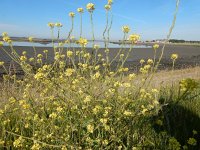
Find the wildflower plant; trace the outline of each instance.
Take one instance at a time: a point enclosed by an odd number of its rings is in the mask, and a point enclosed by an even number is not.
[[[92,30],[92,40],[93,44],[92,53],[87,49],[88,40],[82,36],[82,18],[83,8],[76,9],[81,16],[80,36],[77,41],[76,38],[72,38],[72,34],[74,29],[74,21],[75,13],[70,12],[69,15],[72,25],[65,42],[59,40],[59,33],[63,25],[60,23],[47,23],[51,31],[54,54],[54,60],[51,64],[46,62],[49,50],[44,50],[42,54],[37,52],[34,46],[34,57],[29,58],[25,52],[20,56],[14,48],[10,39],[7,33],[2,34],[4,42],[8,43],[13,53],[8,52],[2,47],[4,43],[0,42],[0,46],[16,63],[20,65],[24,72],[23,79],[17,79],[8,73],[4,77],[4,83],[8,88],[12,82],[13,92],[19,92],[18,96],[7,93],[7,99],[4,106],[0,108],[0,147],[9,149],[11,147],[19,149],[133,149],[136,147],[141,147],[146,142],[153,143],[154,139],[146,135],[150,128],[149,118],[157,114],[161,107],[158,101],[159,90],[155,89],[149,89],[142,84],[155,65],[155,57],[146,61],[142,59],[140,71],[142,76],[141,85],[136,85],[135,79],[137,75],[129,71],[124,65],[131,51],[140,39],[140,35],[134,33],[129,35],[130,30],[130,26],[123,26],[122,31],[124,34],[121,47],[113,59],[109,58],[109,34],[112,23],[112,16],[109,27],[109,13],[112,9],[113,1],[109,0],[104,7],[106,11],[106,26],[103,35],[105,46],[103,55],[98,51],[100,47],[95,42],[93,18],[93,14],[95,7],[94,3],[89,3],[85,6],[90,15]],[[70,45],[74,42],[80,46],[77,50]],[[125,53],[124,47],[127,42],[130,46],[129,50]],[[58,31],[58,36],[56,40],[54,37],[56,27]],[[111,66],[117,60],[118,62],[117,67],[113,68]],[[34,38],[29,36],[28,40],[34,43]],[[155,51],[159,48],[158,44],[153,46]],[[179,146],[173,138],[170,143],[174,143]],[[0,66],[5,68],[3,62],[0,62]],[[186,85],[184,81],[181,85]],[[5,90],[3,86],[2,90]]]

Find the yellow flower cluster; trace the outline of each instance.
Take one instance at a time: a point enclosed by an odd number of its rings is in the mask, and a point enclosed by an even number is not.
[[[112,49],[107,48],[99,50],[100,46],[93,43],[92,49],[87,49],[88,40],[81,37],[78,41],[70,34],[65,43],[61,40],[51,40],[57,44],[53,47],[54,53],[51,64],[49,64],[47,57],[48,50],[44,49],[40,54],[35,51],[35,55],[30,58],[27,52],[22,52],[22,57],[13,49],[14,58],[19,61],[19,65],[23,70],[25,75],[19,79],[12,75],[4,76],[3,80],[10,84],[12,88],[4,95],[0,93],[0,100],[2,98],[8,101],[2,101],[2,106],[0,109],[0,128],[2,132],[7,134],[0,135],[0,150],[1,148],[1,143],[5,144],[13,149],[104,149],[122,149],[134,141],[137,146],[145,138],[133,133],[140,133],[141,129],[138,128],[143,120],[149,117],[156,116],[160,108],[158,100],[159,90],[139,86],[147,77],[154,63],[152,59],[145,60],[141,59],[141,76],[132,72],[132,68],[129,68],[124,64],[128,55],[123,48],[116,56],[117,61],[112,64],[109,55]],[[131,34],[127,42],[128,43],[134,44],[140,40],[140,36],[136,34]],[[130,26],[123,26],[122,30],[124,33],[125,41],[130,30]],[[62,27],[62,23],[49,23],[48,26],[52,29]],[[91,15],[95,8],[95,4],[89,3],[87,9]],[[111,8],[113,1],[109,0],[105,8],[108,12]],[[81,47],[69,47],[65,48],[63,44],[70,45],[75,43]],[[9,40],[7,33],[3,33],[5,42]],[[70,11],[69,16],[74,18],[75,14]],[[33,37],[28,37],[29,42],[34,42]],[[83,8],[78,8],[77,11],[83,13]],[[0,61],[0,66],[4,67],[4,63]],[[132,145],[126,148],[131,149]],[[154,46],[155,50],[159,46]]]
[[[93,12],[95,9],[95,5],[93,3],[89,3],[86,5],[86,9],[90,12]]]
[[[76,71],[73,69],[69,68],[67,69],[66,70],[65,74],[68,78],[69,77]]]
[[[69,15],[70,17],[74,18],[75,17],[75,13],[74,12],[70,12]]]
[[[84,9],[83,8],[79,8],[76,10],[80,13],[83,13],[84,11]]]
[[[130,27],[126,25],[127,26],[123,26],[122,29],[122,31],[125,33],[129,33],[130,31]]]
[[[178,58],[178,54],[172,54],[171,57],[172,60],[176,60]]]
[[[84,38],[80,38],[78,42],[79,42],[79,43],[82,47],[86,47],[87,43],[88,45],[88,40]]]
[[[50,22],[49,21],[48,25],[50,28],[54,28],[55,24]]]
[[[113,0],[108,0],[108,4],[111,5],[113,4]]]
[[[12,41],[6,32],[4,32],[2,33],[3,41],[8,43],[9,44],[13,43],[12,42]],[[1,42],[0,47],[3,46],[3,42],[2,44]]]
[[[108,12],[111,8],[111,5],[107,4],[106,3],[105,8]]]
[[[63,26],[61,23],[55,23],[55,26],[59,28]]]
[[[158,44],[154,44],[153,47],[154,50],[156,50],[160,47],[159,46]]]
[[[68,52],[67,50],[67,57],[71,58],[73,56],[73,52],[69,50]]]
[[[2,61],[0,61],[0,66],[3,66],[4,64],[4,62]]]
[[[33,37],[30,37],[28,38],[29,42],[33,42]]]
[[[137,43],[140,39],[140,35],[136,34],[132,34],[130,35],[128,40],[133,44]]]
[[[152,63],[153,65],[153,60],[152,59],[148,59],[147,62],[147,64],[151,65]]]

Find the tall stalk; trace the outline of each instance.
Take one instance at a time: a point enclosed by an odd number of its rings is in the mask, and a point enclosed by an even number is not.
[[[92,39],[93,45],[92,46],[94,49],[94,47],[95,43],[94,45],[95,40],[94,31],[93,16],[93,12],[90,12],[90,19],[92,31]],[[91,52],[92,58],[92,63],[94,61],[94,57],[93,59],[94,54],[94,50],[93,48],[92,50],[92,54]]]
[[[80,39],[82,36],[82,12],[80,15]]]
[[[108,11],[106,11],[106,26],[104,30],[103,35],[105,47],[107,49],[108,48],[107,45],[108,47],[107,42],[105,35],[106,32],[108,28]]]
[[[174,16],[172,24],[169,30],[169,32],[163,46],[161,52],[161,54],[157,63],[155,67],[155,71],[156,71],[159,65],[161,60],[162,60],[165,48],[165,47],[171,36],[173,30],[175,26],[177,15],[179,7],[180,1],[181,0],[176,0],[176,9],[174,13]]]
[[[70,38],[74,28],[74,19],[75,18],[71,17],[71,28],[68,35],[67,40],[70,40]]]
[[[93,12],[90,12],[90,19],[92,31],[92,35],[93,47],[94,45],[95,38],[94,34],[94,30],[93,17]]]
[[[111,11],[111,20],[110,25],[107,32],[107,40],[109,46],[110,40],[110,31],[112,27],[113,19],[113,15]]]
[[[154,76],[156,71],[157,71],[159,65],[163,57],[164,52],[165,48],[165,47],[171,36],[173,30],[175,26],[177,15],[179,7],[180,1],[181,0],[176,0],[176,8],[174,14],[173,20],[170,28],[166,39],[162,48],[160,56],[158,61],[156,65],[155,66],[154,70],[153,68],[153,73],[151,75],[149,79],[149,83],[148,81],[147,86],[149,85],[151,81]],[[139,87],[140,90],[146,83],[147,82],[145,82]],[[147,80],[147,79],[146,77],[145,81]],[[137,93],[136,95],[138,95]]]

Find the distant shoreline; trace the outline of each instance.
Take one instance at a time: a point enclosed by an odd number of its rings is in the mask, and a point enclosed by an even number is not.
[[[52,43],[52,39],[44,38],[33,38],[33,43],[45,44],[49,44]],[[166,43],[166,45],[177,46],[177,45],[180,46],[193,46],[200,47],[200,44],[198,43],[188,43],[190,42],[182,43],[168,43],[170,42]],[[143,42],[141,41],[136,44],[136,45],[153,46],[155,44],[159,44],[160,46],[164,45],[164,41],[158,42],[160,41],[150,42],[152,41],[147,42]],[[17,42],[29,42],[28,38],[26,37],[10,37],[12,41]],[[116,41],[110,40],[109,42],[113,44],[119,45],[123,44],[122,41],[118,40],[119,41],[115,40]],[[55,38],[54,41],[56,43],[60,42],[64,42],[67,40],[65,39],[59,39],[59,40]],[[104,40],[95,40],[95,42],[104,42]],[[75,43],[77,39],[73,40],[70,41],[73,43]],[[3,41],[2,36],[0,36],[0,41]],[[127,41],[125,41],[125,44],[131,44]],[[92,42],[92,40],[87,40],[90,42]]]

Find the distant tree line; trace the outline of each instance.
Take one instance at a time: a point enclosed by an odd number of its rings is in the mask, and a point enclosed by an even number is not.
[[[200,41],[190,41],[182,40],[174,39],[170,39],[169,42],[172,43],[200,43]]]

